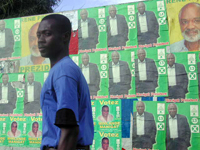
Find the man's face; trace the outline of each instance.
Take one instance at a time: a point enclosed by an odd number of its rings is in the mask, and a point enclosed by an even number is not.
[[[138,102],[136,108],[139,115],[142,115],[144,113],[144,109],[145,109],[144,103],[140,102]]]
[[[7,85],[8,81],[8,75],[3,75],[2,80],[4,85]]]
[[[102,111],[102,115],[103,117],[107,117],[109,113],[109,108],[108,107],[104,107]]]
[[[17,124],[15,123],[13,123],[11,129],[12,133],[16,133],[17,128]]]
[[[119,53],[117,52],[113,52],[112,55],[112,60],[114,64],[117,64],[119,61]]]
[[[114,18],[116,15],[116,8],[112,6],[109,8],[109,13],[112,18]]]
[[[38,124],[35,123],[32,128],[32,132],[35,133],[37,133],[38,129]]]
[[[29,33],[29,45],[30,51],[32,56],[39,57],[41,57],[41,55],[38,48],[38,42],[37,33],[36,35],[39,25],[39,23],[38,23],[34,25],[31,29]]]
[[[167,62],[170,67],[172,67],[173,66],[175,62],[175,58],[173,54],[168,54],[167,57]]]
[[[146,56],[146,54],[144,50],[143,49],[139,49],[141,50],[138,50],[137,56],[138,54],[138,59],[142,62],[143,62]]]
[[[59,28],[56,24],[56,21],[52,19],[47,19],[49,20],[45,20],[40,23],[37,33],[38,40],[38,44],[39,50],[41,54],[42,57],[50,58],[54,59],[58,59],[55,57],[59,57],[60,55],[63,51],[63,41],[64,35],[58,31],[58,27]]]
[[[177,113],[177,108],[175,104],[170,104],[168,107],[168,111],[171,117],[174,118]]]
[[[102,146],[103,150],[108,150],[109,144],[109,140],[105,139],[104,139],[102,143]]]
[[[5,23],[2,19],[0,22],[0,31],[5,29]]]
[[[179,19],[181,30],[183,36],[186,41],[191,42],[198,42],[196,41],[200,40],[200,8],[193,4],[190,4],[184,8],[183,9]]]
[[[80,14],[82,20],[84,21],[88,18],[88,14],[86,10],[82,10]]]
[[[34,75],[31,73],[29,73],[28,76],[28,80],[29,84],[32,84],[34,80]]]
[[[89,62],[89,56],[85,54],[82,56],[82,63],[85,65],[83,66],[87,66]]]
[[[139,3],[137,8],[139,13],[142,14],[144,14],[145,10],[145,7],[144,3],[141,2]]]

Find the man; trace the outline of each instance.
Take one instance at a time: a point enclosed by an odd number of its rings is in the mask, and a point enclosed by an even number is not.
[[[110,6],[109,9],[109,16],[107,16],[107,41],[108,47],[113,47],[124,46],[126,45],[126,41],[128,41],[128,26],[125,17],[122,15],[116,14],[117,10],[115,6]]]
[[[52,150],[56,149],[63,150],[74,150],[76,149],[89,150],[89,145],[92,145],[94,133],[94,129],[92,115],[91,103],[89,89],[86,81],[79,67],[70,59],[69,54],[69,44],[71,32],[71,25],[70,20],[66,17],[62,15],[58,14],[53,14],[47,16],[43,18],[40,24],[37,32],[38,40],[38,46],[42,57],[49,58],[51,63],[51,69],[49,75],[44,84],[42,89],[41,96],[41,101],[40,101],[43,114],[43,125],[41,149],[44,150]]]
[[[5,22],[4,20],[0,20],[0,55],[1,53],[0,58],[2,58],[11,57],[13,52],[14,52],[14,39],[13,34],[11,29],[7,28],[5,28]]]
[[[176,63],[175,62],[175,58],[174,54],[171,53],[167,55],[168,71],[168,97],[171,98],[185,98],[185,96],[188,91],[188,79],[186,71],[184,65]]]
[[[7,82],[9,81],[9,77],[8,74],[3,74],[2,77],[2,82],[4,83],[0,83],[0,114],[4,114],[2,113],[8,114],[13,113],[13,111],[16,107],[16,102],[17,98],[16,91],[12,86],[11,83]]]
[[[137,27],[138,45],[150,44],[157,43],[157,39],[159,36],[159,25],[156,17],[154,13],[155,12],[150,11],[146,11],[145,8],[145,4],[143,2],[139,2],[137,7],[138,11],[137,15],[136,13],[137,19]]]
[[[124,61],[120,61],[120,56],[118,52],[116,51],[115,50],[112,54],[112,60],[109,64],[109,89],[110,95],[117,95],[128,94],[129,89],[131,89],[131,75],[128,63]]]
[[[33,122],[32,127],[32,132],[31,130],[28,134],[29,136],[34,138],[38,138],[42,136],[42,132],[40,131],[38,131],[39,126],[38,122]]]
[[[39,51],[38,46],[38,41],[36,31],[37,33],[38,28],[40,23],[38,23],[40,22],[36,23],[30,28],[28,36],[29,41],[29,45],[30,51],[31,54],[27,56],[21,58],[20,62],[20,66],[34,65],[45,64],[49,64],[50,62],[48,58],[46,58],[42,57]]]
[[[27,78],[28,82],[25,83],[25,88],[24,105],[24,113],[39,113],[40,111],[40,99],[41,87],[41,83],[36,81],[34,81],[34,74],[31,72],[29,72]]]
[[[155,93],[155,89],[158,85],[158,72],[156,66],[156,65],[153,59],[146,58],[146,51],[144,49],[140,48],[137,52],[138,59],[135,60],[135,75],[136,89],[136,93],[151,93],[151,92]]]
[[[93,63],[89,63],[89,55],[86,53],[82,55],[82,65],[81,63],[80,67],[85,78],[89,87],[91,97],[92,96],[97,96],[97,92],[101,89],[99,88],[100,82],[100,76],[99,71],[97,65]]]
[[[105,104],[102,108],[102,115],[98,117],[98,120],[101,122],[109,122],[113,120],[113,115],[109,114],[109,107],[106,105]]]
[[[11,137],[19,137],[21,133],[18,129],[17,131],[18,124],[17,126],[17,122],[13,121],[15,122],[12,122],[11,127],[11,131],[8,131],[8,136]]]
[[[180,52],[193,51],[200,50],[200,27],[199,23],[200,17],[200,4],[198,3],[188,3],[180,10],[179,15],[179,21],[182,34],[182,35],[184,39],[180,41],[173,43],[170,47],[170,51],[171,53],[176,52]]]
[[[86,9],[82,9],[80,13],[81,19],[78,20],[78,30],[79,34],[78,32],[79,42],[79,50],[86,49],[95,49],[97,44],[98,44],[98,40],[99,32],[96,22],[94,18],[88,18],[88,13]]]
[[[191,144],[190,145],[190,140],[191,134],[190,127],[189,125],[186,117],[182,115],[178,114],[177,113],[177,108],[176,104],[172,103],[168,105],[168,110],[169,114],[167,114],[166,121],[167,130],[166,135],[166,150],[188,150],[188,148]]]
[[[106,137],[105,136],[102,140],[102,147],[98,150],[113,150],[113,148],[109,147],[109,139]]]
[[[152,149],[154,144],[156,143],[155,139],[157,130],[156,131],[156,126],[153,114],[143,111],[145,110],[145,106],[144,102],[140,101],[136,103],[136,106],[137,112],[134,112],[133,115],[133,120],[132,137],[132,144],[133,148],[145,148]]]

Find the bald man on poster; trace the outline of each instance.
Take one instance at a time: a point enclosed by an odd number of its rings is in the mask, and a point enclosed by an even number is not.
[[[184,39],[180,41],[173,43],[170,47],[170,51],[171,53],[178,52],[183,52],[200,50],[200,4],[198,3],[188,3],[180,10],[179,15],[179,21],[182,34],[182,35]]]

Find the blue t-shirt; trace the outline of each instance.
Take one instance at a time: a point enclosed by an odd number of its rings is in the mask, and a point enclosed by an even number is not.
[[[61,133],[60,128],[55,125],[56,115],[58,111],[66,108],[71,110],[74,112],[77,123],[79,126],[79,132],[77,144],[85,146],[88,145],[92,145],[93,138],[94,134],[94,129],[92,115],[91,103],[89,90],[85,79],[79,67],[71,60],[69,56],[66,56],[54,65],[52,69],[50,70],[49,75],[44,84],[41,93],[41,106],[43,114],[43,124],[42,139],[41,150],[45,146],[52,147],[56,148],[58,145]],[[62,121],[67,123],[68,119]]]

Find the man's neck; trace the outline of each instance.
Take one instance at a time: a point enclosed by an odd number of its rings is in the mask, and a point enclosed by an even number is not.
[[[103,115],[103,117],[107,122],[107,118],[109,117],[104,117]]]
[[[188,50],[191,51],[195,51],[199,50],[200,46],[200,40],[196,41],[198,42],[191,42],[185,41],[184,43]]]
[[[41,64],[42,64],[45,59],[46,58],[40,57],[36,57],[31,55],[31,61],[32,61],[34,65]]]
[[[66,51],[61,53],[59,54],[61,55],[57,55],[59,56],[52,58],[48,58],[50,59],[51,67],[51,68],[59,61],[63,58],[69,55],[67,53]]]

